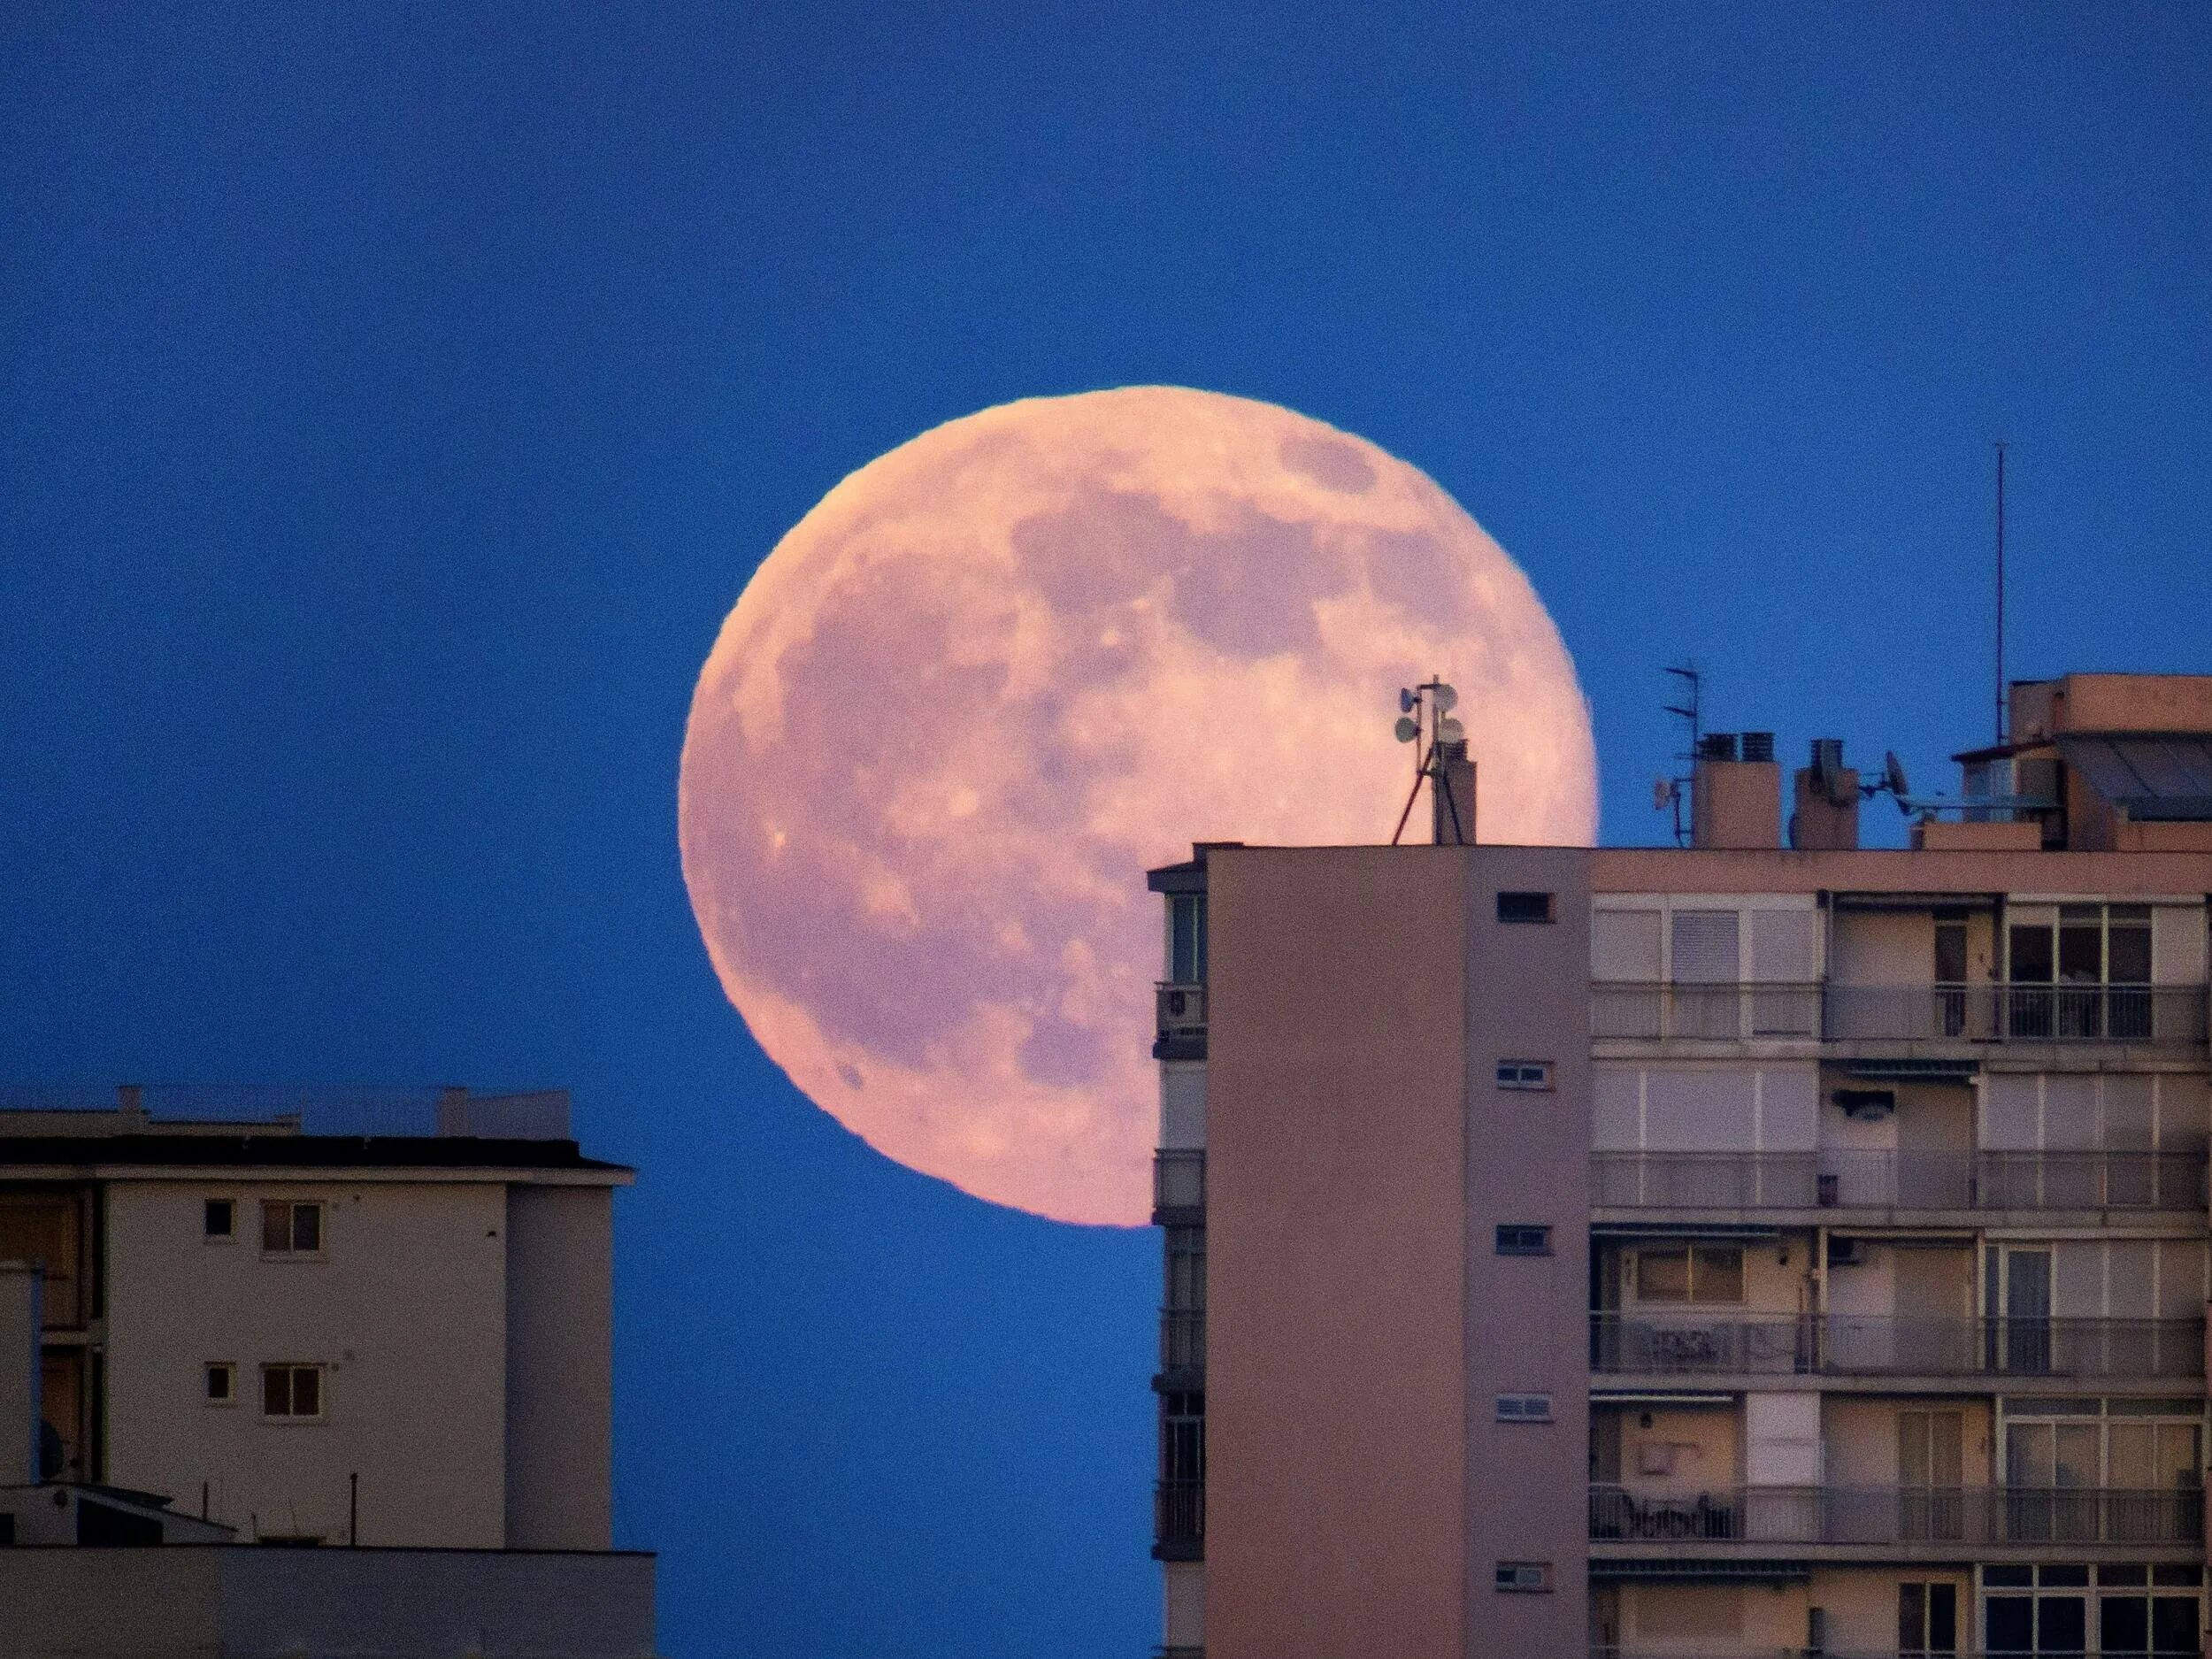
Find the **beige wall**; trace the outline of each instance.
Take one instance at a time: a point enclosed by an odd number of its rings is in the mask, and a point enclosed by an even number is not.
[[[504,1541],[507,1190],[497,1182],[242,1181],[115,1181],[108,1187],[108,1478],[114,1485],[173,1495],[179,1508],[196,1514],[204,1480],[212,1518],[254,1532],[346,1539],[349,1473],[360,1474],[360,1542],[493,1548]],[[325,1248],[319,1260],[266,1259],[258,1247],[261,1199],[321,1200],[326,1205]],[[280,1360],[327,1366],[324,1417],[303,1423],[263,1417],[258,1365]],[[230,1196],[239,1204],[235,1242],[204,1241],[203,1200]],[[215,1407],[203,1401],[202,1364],[214,1359],[237,1364],[236,1402]]]
[[[505,1541],[511,1548],[606,1549],[611,1541],[612,1352],[611,1194],[606,1187],[517,1186],[507,1188],[505,1463]]]
[[[1816,1568],[1805,1599],[1826,1612],[1828,1649],[1837,1653],[1885,1653],[1895,1650],[1898,1635],[1898,1585],[1904,1580],[1950,1583],[1958,1589],[1958,1642],[1962,1652],[1975,1648],[1970,1577],[1964,1569],[1939,1564],[1922,1568],[1872,1567]]]
[[[1801,1647],[1805,1637],[1807,1597],[1803,1585],[1768,1584],[1629,1583],[1620,1586],[1621,1643],[1640,1654],[1685,1654],[1709,1659],[1712,1655],[1737,1652],[1763,1655]]]
[[[1209,852],[1210,961],[1208,1096],[1210,1335],[1205,1643],[1210,1659],[1328,1659],[1364,1651],[1456,1656],[1466,1647],[1465,1198],[1467,1112],[1465,890],[1471,854],[1463,849],[1222,849]]]

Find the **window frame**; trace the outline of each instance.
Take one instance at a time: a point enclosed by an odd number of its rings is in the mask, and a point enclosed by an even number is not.
[[[264,1422],[292,1424],[318,1423],[328,1420],[327,1366],[321,1363],[297,1361],[263,1362],[258,1370],[261,1380],[261,1417]],[[315,1409],[310,1412],[297,1409],[299,1377],[303,1374],[314,1377]],[[270,1410],[270,1382],[280,1372],[288,1378],[285,1386],[287,1409],[281,1411]]]
[[[239,1402],[236,1362],[228,1360],[208,1360],[202,1363],[202,1401],[204,1405],[219,1408],[234,1408]],[[212,1385],[219,1375],[223,1379],[223,1393],[219,1395],[213,1392]]]
[[[203,1195],[203,1239],[204,1243],[212,1244],[233,1245],[237,1241],[238,1202],[234,1197]],[[225,1211],[225,1225],[219,1232],[210,1225],[218,1206]]]
[[[265,1199],[261,1200],[262,1231],[260,1254],[265,1260],[293,1261],[325,1259],[327,1253],[328,1235],[327,1222],[330,1205],[323,1199]],[[282,1246],[271,1244],[271,1220],[279,1210],[285,1213],[282,1233],[289,1241]],[[303,1247],[298,1242],[301,1235],[300,1220],[303,1213],[311,1213],[315,1217],[312,1227],[314,1242]]]
[[[1495,1085],[1499,1089],[1523,1092],[1551,1092],[1555,1090],[1554,1063],[1548,1060],[1514,1060],[1500,1059],[1495,1064]]]
[[[1518,1425],[1549,1425],[1555,1421],[1551,1395],[1547,1393],[1502,1393],[1495,1395],[1494,1403],[1494,1419],[1497,1423]]]
[[[1548,1257],[1553,1255],[1553,1228],[1548,1224],[1511,1223],[1496,1225],[1494,1235],[1494,1254],[1502,1257]]]
[[[1747,1255],[1744,1246],[1687,1241],[1677,1244],[1637,1247],[1636,1302],[1669,1307],[1742,1307],[1746,1301],[1745,1272]],[[1734,1274],[1736,1294],[1730,1298],[1699,1294],[1698,1257],[1701,1253],[1709,1254],[1732,1251],[1737,1258]],[[1654,1294],[1648,1288],[1647,1263],[1654,1256],[1677,1257],[1683,1257],[1684,1288],[1682,1295]]]
[[[1544,1562],[1500,1560],[1494,1564],[1494,1586],[1497,1594],[1548,1594],[1554,1590],[1552,1563]]]

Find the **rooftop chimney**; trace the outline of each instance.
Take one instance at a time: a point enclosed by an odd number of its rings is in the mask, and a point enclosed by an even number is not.
[[[1476,767],[1469,755],[1467,740],[1440,740],[1435,745],[1432,793],[1433,843],[1440,845],[1471,845],[1475,841]]]
[[[1692,789],[1692,846],[1700,849],[1770,849],[1780,846],[1779,771],[1772,757],[1772,733],[1754,732],[1740,734],[1740,759],[1737,733],[1707,733],[1701,738],[1694,764]]]
[[[1854,850],[1858,847],[1860,794],[1858,772],[1843,764],[1843,743],[1841,739],[1816,739],[1812,741],[1810,764],[1795,773],[1794,807],[1790,826],[1790,846],[1800,850]]]

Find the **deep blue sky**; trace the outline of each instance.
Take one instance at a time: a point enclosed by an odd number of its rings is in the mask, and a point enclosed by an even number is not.
[[[1065,1229],[994,1210],[884,1163],[795,1096],[721,998],[692,927],[674,850],[675,761],[693,677],[755,561],[838,477],[929,425],[1012,396],[1164,380],[1274,399],[1371,437],[1429,471],[1525,564],[1578,659],[1597,718],[1609,840],[1654,838],[1648,782],[1671,748],[1658,665],[1688,655],[1709,668],[1714,723],[1899,749],[1923,780],[1989,727],[1989,442],[2010,440],[2015,669],[2212,669],[2212,13],[2197,5],[1162,6],[71,5],[21,0],[0,33],[0,1073],[11,1078],[569,1083],[591,1148],[642,1167],[621,1212],[619,1532],[663,1551],[663,1642],[674,1654],[1130,1656],[1156,1638],[1147,1527],[1153,1238]]]

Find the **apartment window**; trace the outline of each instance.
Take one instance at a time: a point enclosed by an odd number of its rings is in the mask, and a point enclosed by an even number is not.
[[[209,1198],[204,1202],[204,1234],[208,1240],[230,1241],[235,1234],[235,1202],[228,1198]]]
[[[1638,1252],[1638,1296],[1644,1302],[1697,1303],[1740,1303],[1744,1299],[1743,1251],[1740,1246],[1699,1246],[1644,1248]]]
[[[204,1397],[208,1403],[227,1405],[235,1402],[234,1367],[231,1362],[207,1362],[204,1368]]]
[[[1550,923],[1554,921],[1554,895],[1548,892],[1525,892],[1500,891],[1496,900],[1497,919],[1502,923]]]
[[[1551,1230],[1550,1226],[1525,1224],[1510,1224],[1498,1225],[1495,1231],[1495,1250],[1499,1256],[1548,1256],[1551,1254]]]
[[[280,1363],[262,1366],[264,1415],[268,1417],[293,1419],[315,1418],[323,1416],[324,1367],[312,1364]]]
[[[308,1255],[319,1253],[323,1248],[323,1204],[287,1201],[264,1201],[262,1207],[262,1248],[265,1255]]]
[[[1502,1561],[1495,1564],[1495,1587],[1499,1593],[1549,1593],[1553,1587],[1551,1564],[1547,1563]]]
[[[1543,1394],[1502,1394],[1495,1397],[1495,1420],[1503,1423],[1548,1423],[1552,1421],[1552,1397]]]
[[[1175,984],[1203,984],[1207,978],[1207,896],[1202,894],[1181,894],[1170,895],[1169,980]]]
[[[1496,1083],[1500,1088],[1527,1090],[1548,1090],[1552,1088],[1552,1064],[1548,1061],[1500,1061],[1496,1067]]]
[[[1909,1655],[1950,1655],[1958,1653],[1958,1586],[1946,1581],[1907,1581],[1898,1585],[1899,1653]]]

